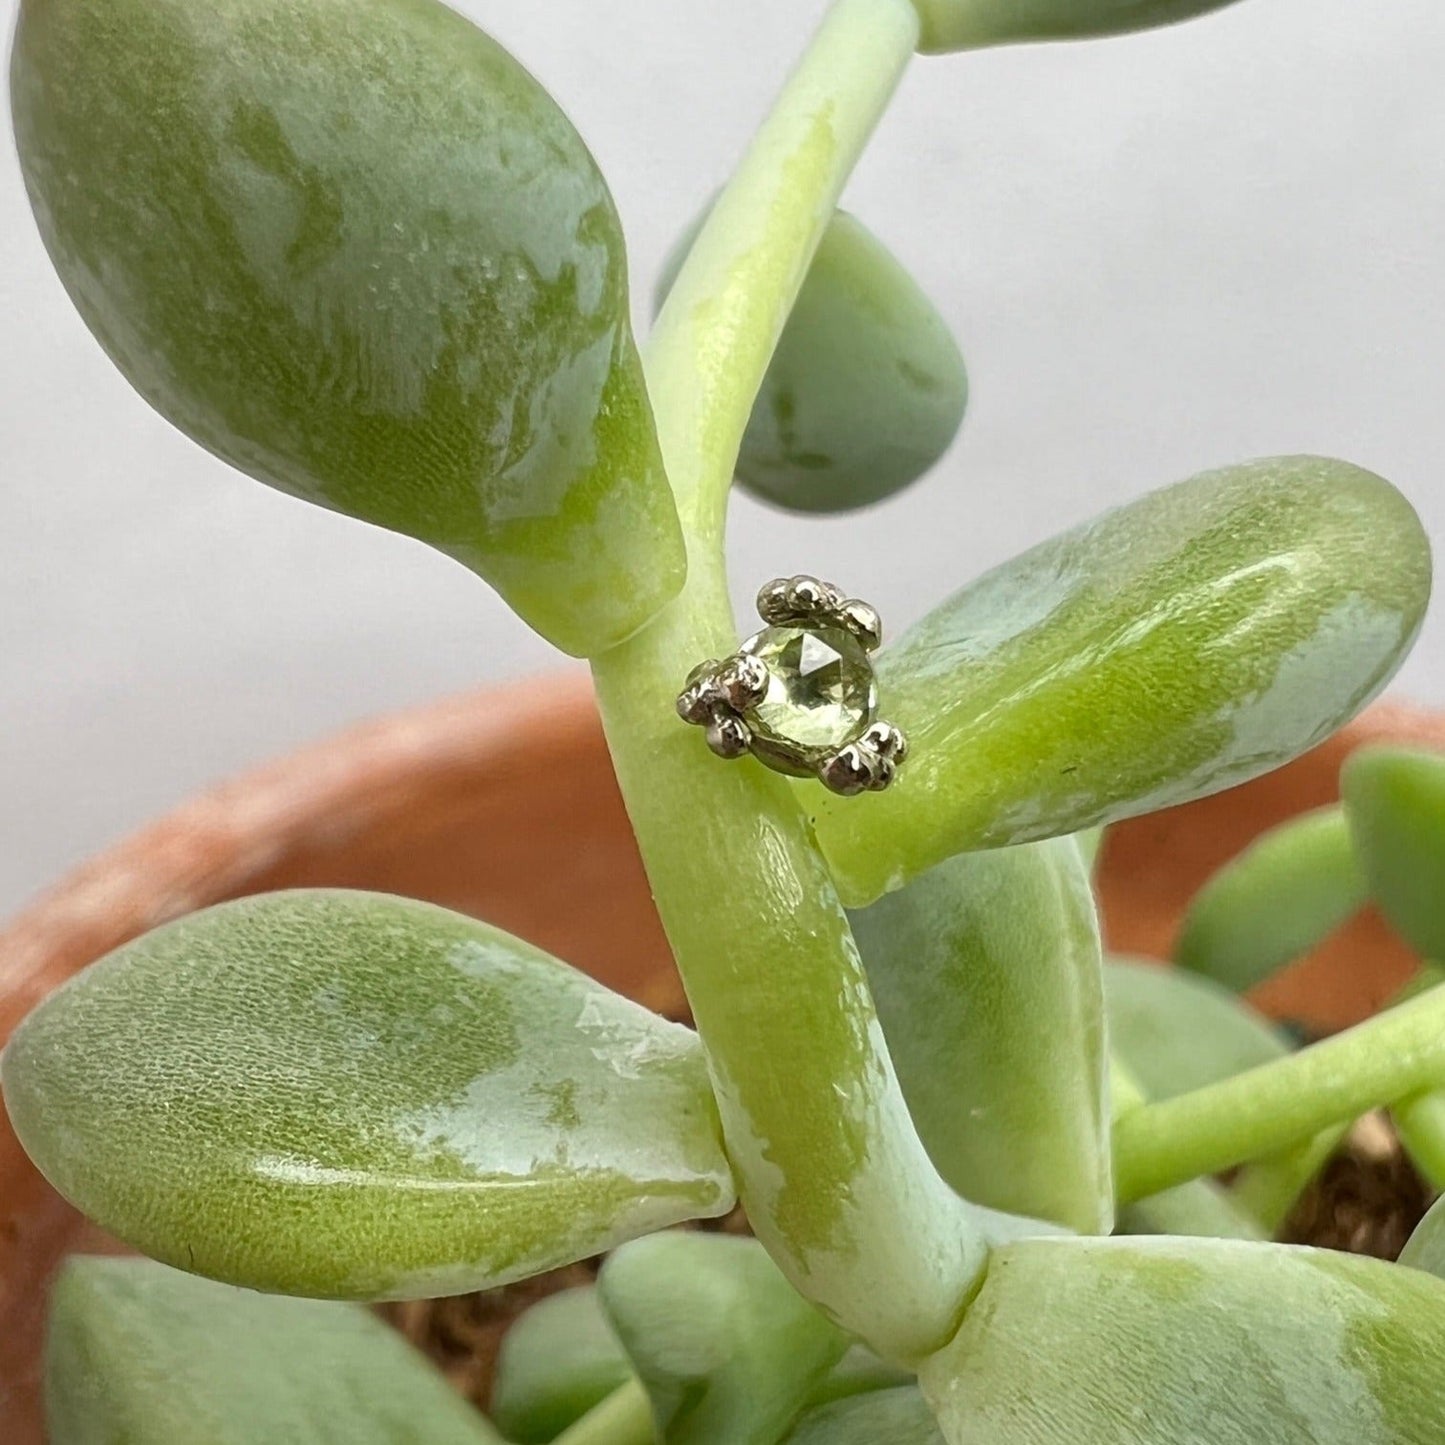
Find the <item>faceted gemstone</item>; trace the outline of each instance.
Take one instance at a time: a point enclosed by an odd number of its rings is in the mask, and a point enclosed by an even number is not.
[[[755,736],[767,742],[817,753],[832,752],[857,738],[874,719],[878,700],[871,660],[852,634],[837,628],[768,627],[744,644],[743,651],[760,659],[768,670],[768,688],[762,700],[745,717]]]

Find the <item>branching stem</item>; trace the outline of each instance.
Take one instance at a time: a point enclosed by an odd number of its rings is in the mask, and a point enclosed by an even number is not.
[[[1202,1175],[1209,1175],[1307,1140],[1341,1121],[1348,1121],[1372,1109],[1445,1086],[1445,989],[1434,990],[1322,1043],[1208,1087],[1122,1114],[1113,1133],[1118,1197],[1130,1202]]]
[[[888,1056],[846,916],[790,784],[751,761],[720,763],[675,715],[674,696],[694,663],[730,652],[738,642],[728,600],[722,546],[726,498],[745,424],[775,344],[842,188],[915,48],[919,21],[909,0],[839,0],[699,235],[645,354],[662,448],[691,550],[689,582],[676,602],[635,639],[594,661],[594,675],[613,758],[658,905],[708,1056],[729,1150],[754,1229],[795,1285],[848,1329],[894,1360],[914,1361],[947,1341],[986,1254],[968,1208],[941,1182],[917,1139]]]

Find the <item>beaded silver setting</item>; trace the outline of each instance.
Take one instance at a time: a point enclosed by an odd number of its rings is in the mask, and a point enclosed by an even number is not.
[[[773,770],[793,776],[815,778],[843,797],[888,788],[908,753],[903,732],[878,716],[878,690],[871,657],[883,641],[881,623],[876,609],[811,575],[771,580],[759,593],[756,605],[765,626],[728,658],[706,660],[691,671],[676,703],[682,720],[705,729],[708,747],[718,756],[729,760],[750,754]]]

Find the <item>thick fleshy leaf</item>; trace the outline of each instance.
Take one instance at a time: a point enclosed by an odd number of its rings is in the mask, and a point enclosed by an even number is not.
[[[887,1363],[861,1343],[850,1346],[834,1368],[823,1378],[809,1396],[811,1403],[823,1404],[857,1395],[876,1392],[912,1383],[912,1374]]]
[[[1445,754],[1373,746],[1354,753],[1342,769],[1341,788],[1351,831],[1373,897],[1390,923],[1424,959],[1445,959]]]
[[[505,1335],[498,1354],[491,1401],[492,1416],[509,1441],[522,1445],[544,1445],[634,1377],[631,1364],[601,1305],[595,1287],[573,1288],[544,1298],[521,1315]]]
[[[1197,1179],[1124,1206],[1119,1213],[1119,1233],[1133,1235],[1167,1235],[1263,1241],[1269,1237],[1264,1226],[1233,1198],[1229,1190],[1210,1179]]]
[[[20,1140],[57,1190],[112,1233],[164,1261],[224,1280],[289,1293],[348,1298],[428,1297],[513,1281],[689,1217],[725,1212],[734,1198],[698,1040],[502,931],[436,907],[375,894],[299,890],[228,903],[165,926],[94,964],[36,1009],[19,1027],[3,1057],[4,1096]]]
[[[1203,1445],[1429,1445],[1445,1436],[1445,1281],[1370,1258],[1236,1241],[1160,1239],[1031,1241],[999,1251],[955,1341],[923,1366],[920,1379],[951,1445]]]
[[[424,540],[478,571],[536,628],[566,651],[594,654],[630,635],[679,590],[684,570],[682,543],[629,322],[625,250],[612,199],[590,153],[547,93],[492,39],[436,0],[23,0],[12,69],[12,106],[25,181],[51,258],[87,325],[145,400],[203,446],[259,480],[321,505]]]
[[[1313,949],[1366,904],[1368,894],[1342,807],[1332,806],[1299,816],[1261,835],[1246,851],[1217,872],[1193,898],[1173,953],[1176,963],[1242,993]]]
[[[1346,463],[1309,456],[1258,461],[1199,476],[1143,498],[1029,551],[957,593],[879,658],[883,708],[911,739],[911,757],[888,792],[846,800],[813,789],[817,831],[847,901],[861,904],[953,854],[1069,833],[1220,791],[1278,766],[1334,731],[1381,689],[1415,640],[1430,591],[1430,545],[1412,508],[1388,482]]]
[[[1176,1097],[1292,1053],[1289,1038],[1229,990],[1205,978],[1159,964],[1113,956],[1104,967],[1104,984],[1110,1043],[1152,1101]]]
[[[1411,1236],[1400,1257],[1400,1265],[1428,1272],[1445,1280],[1445,1196],[1438,1200]]]
[[[807,512],[838,512],[871,504],[897,492],[930,471],[952,443],[963,420],[969,391],[964,361],[948,327],[916,282],[879,239],[850,214],[838,211],[826,230],[764,379],[741,446],[735,475],[748,491],[779,506]],[[656,297],[659,310],[702,226],[705,214],[688,231],[665,266]]]
[[[1445,1089],[1438,1089],[1398,1102],[1391,1110],[1394,1124],[1407,1153],[1419,1172],[1434,1189],[1445,1190]],[[1431,963],[1423,965],[1395,999],[1396,1003],[1404,1002],[1432,989],[1445,987],[1445,966]]]
[[[1079,1232],[1108,1233],[1113,1226],[1106,1055],[1098,925],[1088,875],[1072,838],[953,858],[853,916],[854,930],[895,1067],[921,1139],[944,1178],[964,1197],[994,1209],[1056,1221]]]
[[[1012,43],[1075,39],[1118,34],[1174,24],[1223,8],[1234,0],[915,0],[924,24],[920,49],[933,53],[973,49]]]
[[[635,1376],[630,1361],[602,1307],[596,1288],[588,1285],[549,1296],[523,1313],[505,1336],[498,1357],[491,1404],[492,1416],[509,1441],[524,1445],[544,1445],[590,1411],[612,1398]],[[812,1406],[911,1384],[914,1376],[885,1362],[861,1344],[853,1344],[807,1395]]]
[[[146,1260],[73,1257],[54,1288],[47,1344],[45,1385],[48,1434],[53,1445],[322,1445],[500,1445],[501,1437],[395,1332],[359,1306],[264,1295],[208,1281]]]
[[[599,1283],[603,1304],[650,1398],[659,1438],[668,1445],[774,1445],[848,1346],[846,1337],[795,1291],[755,1240],[719,1235],[672,1232],[638,1240],[613,1254],[604,1266]]]
[[[874,1392],[814,1408],[804,1414],[793,1431],[786,1438],[785,1445],[946,1445],[929,1406],[915,1386],[905,1386]]]

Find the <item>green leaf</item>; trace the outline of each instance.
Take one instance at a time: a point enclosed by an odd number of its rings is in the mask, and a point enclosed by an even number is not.
[[[1445,755],[1379,746],[1359,750],[1348,759],[1341,773],[1341,788],[1351,832],[1373,897],[1394,929],[1425,959],[1445,959]]]
[[[569,652],[595,654],[633,633],[679,590],[686,564],[630,325],[624,243],[611,197],[590,153],[550,97],[500,46],[446,5],[425,0],[24,0],[14,52],[11,101],[25,180],[50,257],[86,323],[138,392],[193,440],[255,478],[320,505],[424,540],[479,572],[537,629]]]
[[[1400,1257],[1400,1265],[1434,1274],[1445,1281],[1445,1196],[1438,1200],[1412,1234]]]
[[[1402,1143],[1413,1164],[1435,1190],[1445,1190],[1445,1090],[1436,1089],[1398,1102],[1391,1109],[1393,1121]],[[1445,968],[1437,964],[1424,964],[1392,1001],[1392,1007],[1445,985]]]
[[[862,1394],[877,1392],[912,1383],[912,1374],[885,1362],[863,1344],[855,1343],[849,1347],[837,1364],[809,1395],[810,1402],[820,1405]]]
[[[659,1438],[668,1445],[775,1445],[811,1394],[844,1353],[848,1339],[794,1290],[755,1239],[676,1232],[640,1239],[615,1252],[605,1264],[599,1282],[603,1304],[650,1397]]]
[[[634,1377],[630,1362],[601,1305],[595,1287],[569,1289],[545,1298],[522,1314],[506,1333],[498,1354],[491,1403],[493,1417],[508,1439],[520,1445],[544,1445]]]
[[[969,391],[964,361],[946,323],[904,267],[872,233],[852,216],[839,210],[829,224],[769,366],[744,437],[736,469],[737,479],[748,491],[779,506],[805,512],[837,512],[872,504],[897,492],[930,471],[952,443],[963,420]],[[660,309],[707,215],[706,211],[686,233],[665,266],[656,297]]]
[[[976,49],[1000,44],[1084,38],[1125,33],[1178,23],[1222,8],[1233,0],[915,0],[924,24],[920,49],[930,53]]]
[[[1333,732],[1382,688],[1413,644],[1430,593],[1430,545],[1411,507],[1388,482],[1343,462],[1299,456],[1253,462],[1201,476],[1157,492],[1035,548],[958,592],[879,659],[883,708],[911,739],[912,755],[889,792],[842,800],[813,789],[817,832],[848,902],[865,903],[952,854],[1070,833],[1217,792],[1275,768]]]
[[[305,891],[250,898],[192,915],[127,945],[74,978],[23,1021],[2,1058],[5,1098],[19,1138],[53,1186],[95,1221],[146,1253],[201,1274],[279,1292],[348,1298],[434,1297],[519,1279],[692,1216],[726,1212],[734,1199],[700,1047],[691,1031],[669,1024],[500,930],[430,905],[365,893]]]
[[[879,1391],[811,1409],[801,1417],[795,1429],[786,1437],[785,1445],[944,1445],[944,1439],[929,1407],[916,1387],[906,1386]]]
[[[1158,964],[1113,957],[1104,966],[1104,987],[1111,1047],[1118,1053],[1151,1101],[1173,1098],[1292,1053],[1288,1037],[1234,994],[1210,980]]]
[[[998,1252],[955,1340],[921,1368],[921,1383],[951,1445],[1053,1445],[1324,1445],[1431,1445],[1445,1436],[1445,1281],[1359,1256],[1246,1242],[1160,1239],[1030,1241]]]
[[[1177,963],[1240,992],[1248,990],[1287,964],[1308,953],[1364,906],[1369,893],[1356,859],[1343,809],[1336,805],[1306,813],[1260,835],[1248,849],[1216,873],[1192,900],[1173,953]]]
[[[1261,1223],[1233,1198],[1230,1191],[1210,1179],[1197,1179],[1124,1206],[1119,1212],[1119,1233],[1134,1235],[1169,1235],[1227,1239],[1265,1240],[1269,1236]]]
[[[1088,876],[1074,840],[1061,839],[1031,847],[957,856],[853,916],[853,924],[891,1056],[921,1139],[945,1180],[964,1197],[994,1209],[1055,1221],[1080,1232],[1108,1233],[1113,1226],[1106,1054],[1098,926]]]
[[[214,1283],[145,1260],[75,1257],[67,1263],[54,1288],[47,1343],[45,1386],[49,1440],[55,1445],[279,1445],[501,1445],[501,1438],[401,1337],[359,1306],[267,1296]]]

